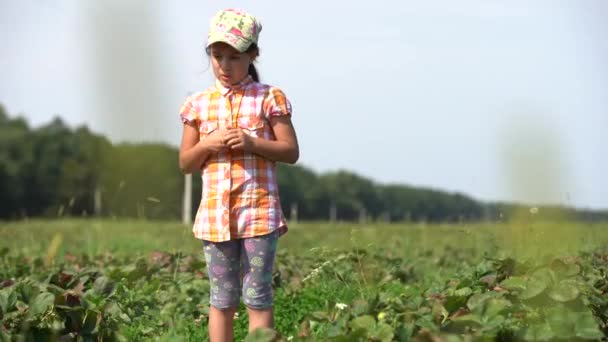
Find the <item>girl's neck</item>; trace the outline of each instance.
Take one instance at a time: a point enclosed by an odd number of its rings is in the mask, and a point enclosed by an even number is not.
[[[226,92],[230,90],[238,89],[247,84],[252,82],[253,80],[251,76],[247,75],[240,81],[236,83],[229,85],[223,84],[220,80],[216,78],[216,86],[222,90],[226,91]]]

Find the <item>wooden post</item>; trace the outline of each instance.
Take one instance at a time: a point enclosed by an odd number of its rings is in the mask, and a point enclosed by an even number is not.
[[[98,217],[101,216],[102,208],[102,204],[101,189],[100,191],[99,187],[96,187],[94,194],[94,215]]]
[[[362,224],[366,223],[367,219],[366,207],[361,207],[359,210],[359,223]]]
[[[389,223],[390,221],[390,212],[388,211],[384,211],[381,216],[383,222],[385,223]]]
[[[295,223],[296,222],[298,221],[298,204],[295,202],[291,204],[290,213],[290,221]]]
[[[329,214],[330,218],[330,222],[336,222],[337,218],[337,208],[335,202],[332,201],[331,205],[330,206],[330,212]]]
[[[192,174],[184,174],[184,183],[183,204],[182,223],[187,225],[191,224],[192,220],[191,216],[192,204]]]

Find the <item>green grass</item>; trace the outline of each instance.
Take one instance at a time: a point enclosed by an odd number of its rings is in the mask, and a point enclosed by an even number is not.
[[[276,329],[286,336],[295,336],[304,330],[312,338],[322,340],[328,336],[356,336],[360,333],[381,336],[387,328],[394,329],[394,338],[406,339],[430,326],[429,334],[447,333],[449,326],[441,326],[441,308],[432,295],[448,298],[445,311],[451,315],[470,298],[472,293],[484,293],[482,277],[493,274],[504,277],[526,275],[528,271],[509,270],[509,256],[532,271],[527,261],[532,260],[537,264],[555,266],[551,261],[554,257],[579,255],[608,246],[608,224],[557,223],[536,221],[532,218],[512,224],[463,224],[451,225],[395,224],[299,223],[290,225],[290,231],[280,240],[277,258],[277,270],[282,282],[275,294]],[[116,278],[117,284],[123,284],[125,291],[107,299],[136,310],[145,302],[166,319],[173,316],[168,323],[159,322],[157,316],[132,314],[131,323],[121,327],[120,331],[128,340],[187,341],[205,340],[207,334],[204,312],[209,282],[189,271],[176,271],[182,257],[194,256],[202,260],[201,243],[192,236],[191,227],[174,222],[123,220],[59,219],[0,223],[0,251],[5,250],[0,275],[11,275],[17,279],[35,279],[44,283],[48,276],[69,268],[75,263],[105,274],[133,274],[133,283]],[[608,309],[603,297],[595,297],[586,290],[608,283],[603,271],[593,275],[593,258],[586,256],[580,262],[582,269],[578,274],[590,287],[581,287],[580,292],[588,295],[585,300],[593,302],[596,318],[604,321],[603,311]],[[172,264],[156,270],[148,257],[153,251],[165,251],[176,257]],[[247,320],[245,308],[241,305],[235,327],[235,338],[241,341],[247,334]],[[134,265],[141,259],[147,260],[147,271],[139,275],[132,273]],[[369,316],[374,325],[358,332],[354,327],[369,321]],[[508,297],[515,307],[526,307],[527,303],[519,303],[517,297]],[[345,311],[336,310],[336,302],[349,305]],[[518,325],[510,323],[500,328],[502,333]],[[41,262],[21,261],[23,257],[32,260],[39,258]],[[167,314],[168,310],[177,310],[175,316]],[[76,262],[67,253],[78,257]],[[170,305],[177,301],[177,309]],[[489,330],[483,333],[495,334]]]
[[[416,256],[425,253],[439,258],[447,251],[459,251],[477,259],[485,253],[503,253],[522,256],[529,253],[566,254],[594,248],[608,244],[608,224],[556,223],[532,223],[522,224],[474,224],[446,225],[400,224],[298,223],[289,225],[290,230],[280,241],[279,248],[298,254],[314,252],[319,249],[340,250],[355,248],[370,249],[378,248],[401,257]],[[57,255],[61,256],[67,252],[92,256],[108,252],[118,255],[145,255],[155,250],[191,253],[200,251],[201,243],[192,236],[191,227],[174,222],[123,220],[60,219],[56,220],[33,220],[17,222],[0,223],[0,248],[8,247],[11,254],[36,255],[45,255],[53,237],[61,237]]]

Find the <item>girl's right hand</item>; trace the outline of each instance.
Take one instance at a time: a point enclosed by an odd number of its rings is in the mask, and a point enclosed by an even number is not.
[[[218,153],[224,151],[229,147],[225,143],[223,137],[227,130],[225,129],[219,129],[214,131],[199,142],[204,146],[206,150],[212,153]]]

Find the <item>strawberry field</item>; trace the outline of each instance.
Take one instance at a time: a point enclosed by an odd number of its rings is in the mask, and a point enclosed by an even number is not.
[[[276,331],[259,331],[248,336],[246,311],[242,305],[235,322],[236,339],[254,341],[523,341],[589,341],[606,340],[608,316],[608,226],[604,224],[551,223],[528,220],[510,224],[443,225],[387,224],[294,224],[280,242],[274,274]],[[5,223],[0,225],[0,341],[201,341],[206,339],[207,302],[210,288],[200,243],[191,236],[188,227],[169,222],[69,220]]]

